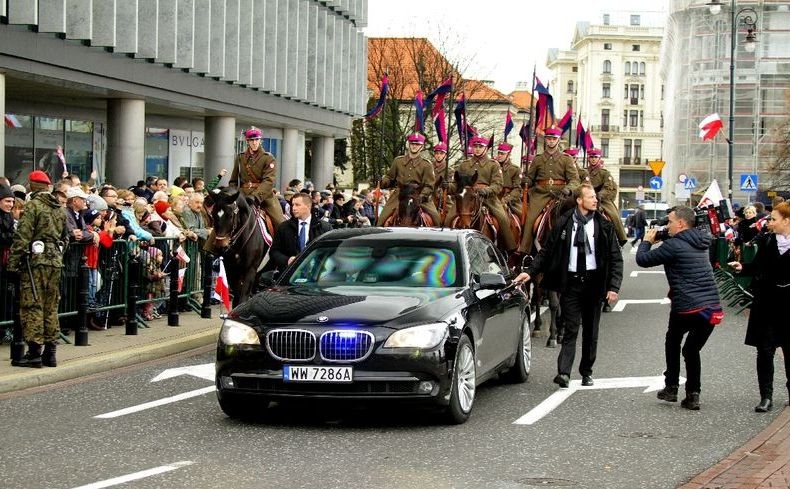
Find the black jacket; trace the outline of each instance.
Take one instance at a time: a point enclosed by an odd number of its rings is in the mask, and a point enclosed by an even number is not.
[[[270,252],[270,261],[273,267],[266,267],[282,271],[288,266],[288,258],[299,255],[298,231],[299,223],[298,219],[293,217],[279,225],[276,231]],[[331,231],[331,226],[326,221],[318,220],[313,217],[311,220],[308,235],[308,243],[317,238],[326,232]]]
[[[561,216],[556,226],[552,231],[545,245],[541,250],[527,271],[530,276],[543,272],[544,276],[541,283],[544,288],[560,292],[564,292],[567,286],[568,271],[572,231],[574,225],[572,209]],[[622,281],[623,267],[623,261],[620,248],[613,225],[603,217],[599,211],[594,214],[594,236],[597,271],[594,275],[598,281],[597,285],[601,299],[610,291],[619,292]]]
[[[636,263],[643,268],[664,265],[666,276],[670,288],[668,296],[672,301],[671,306],[672,312],[685,312],[709,306],[718,306],[720,301],[709,257],[709,250],[712,240],[710,233],[691,228],[682,231],[656,248],[651,250],[652,244],[647,241],[641,242],[636,255]]]

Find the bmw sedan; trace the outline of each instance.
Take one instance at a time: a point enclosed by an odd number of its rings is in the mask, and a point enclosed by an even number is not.
[[[465,423],[472,411],[477,385],[501,373],[515,382],[526,382],[531,368],[531,336],[529,302],[521,288],[512,284],[505,260],[488,239],[475,231],[396,228],[335,230],[310,243],[303,253],[275,282],[234,309],[224,321],[217,346],[216,383],[219,406],[228,416],[242,418],[262,415],[271,400],[314,398],[415,401],[437,407],[451,423]]]

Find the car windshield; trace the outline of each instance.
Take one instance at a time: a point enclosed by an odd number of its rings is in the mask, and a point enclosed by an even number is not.
[[[311,285],[326,286],[339,285],[392,286],[429,287],[454,287],[460,275],[457,270],[456,255],[454,251],[448,248],[393,244],[327,243],[327,245],[315,248],[306,256],[301,259],[297,267],[286,280],[290,285]]]

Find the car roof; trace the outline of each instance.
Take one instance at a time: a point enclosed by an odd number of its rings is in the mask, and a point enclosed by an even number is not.
[[[351,239],[360,238],[366,241],[411,241],[449,244],[458,242],[465,236],[476,233],[474,230],[462,229],[414,228],[388,228],[371,227],[367,228],[336,229],[320,236],[320,241],[343,241]]]

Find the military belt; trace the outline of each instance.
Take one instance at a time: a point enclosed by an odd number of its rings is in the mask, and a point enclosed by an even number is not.
[[[541,186],[552,185],[564,185],[567,183],[565,180],[559,179],[550,179],[552,178],[548,179],[537,180],[536,184]]]

